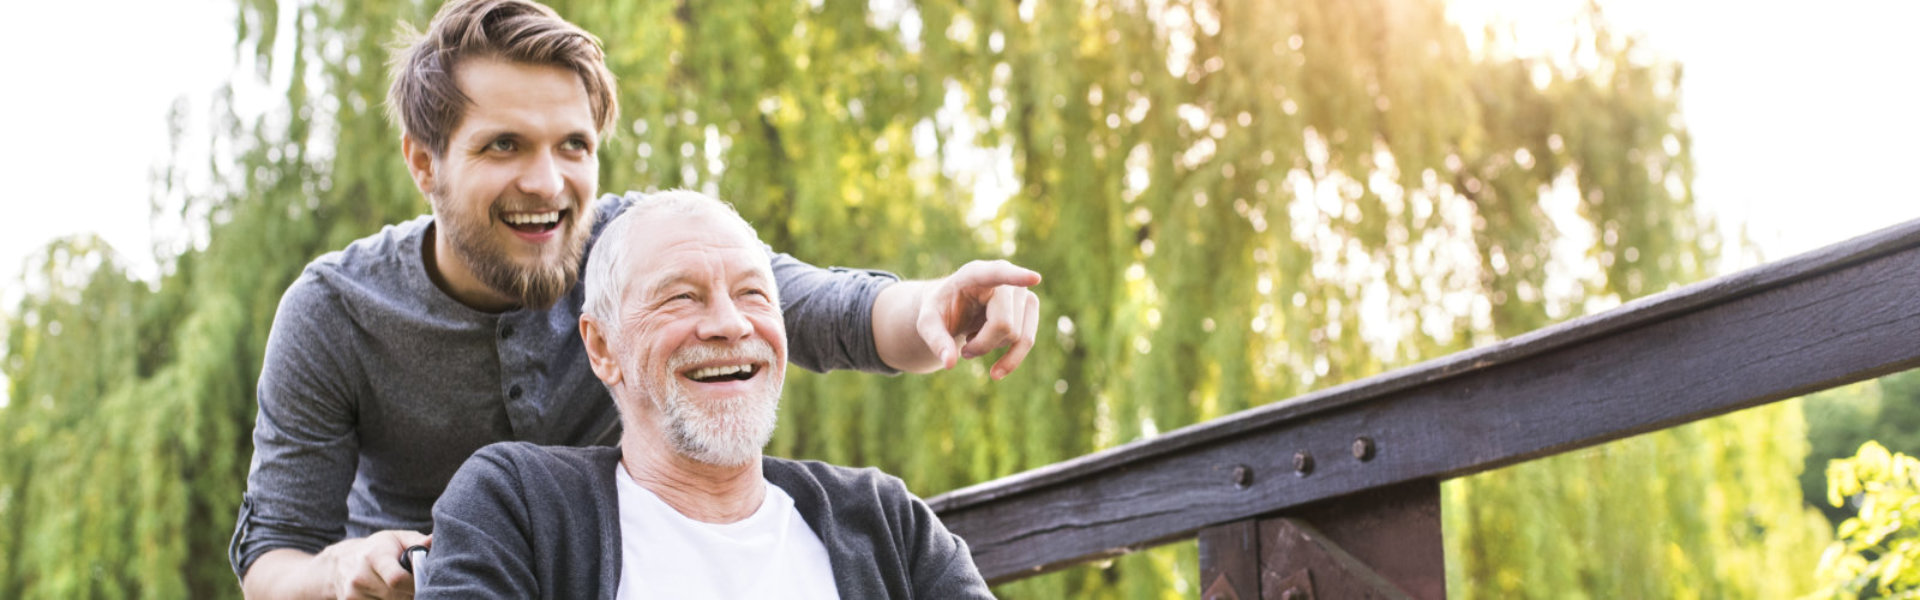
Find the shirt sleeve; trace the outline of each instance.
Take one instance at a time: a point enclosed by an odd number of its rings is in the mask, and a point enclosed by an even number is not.
[[[875,373],[892,374],[899,372],[885,364],[879,355],[872,325],[872,312],[875,300],[883,289],[899,280],[897,276],[882,271],[834,267],[825,269],[808,264],[783,253],[774,253],[769,249],[788,334],[789,361],[814,372],[849,369]]]
[[[789,362],[812,371],[853,370],[885,374],[899,373],[884,362],[879,354],[872,326],[872,310],[879,293],[886,287],[899,281],[899,276],[883,271],[837,267],[821,268],[773,250],[768,249],[780,297],[788,339]],[[623,196],[607,195],[600,204],[597,229],[621,214],[645,195],[640,192],[629,192]]]
[[[528,536],[533,518],[512,461],[502,451],[505,446],[496,444],[482,449],[464,463],[434,507],[435,536],[432,549],[421,567],[417,598],[540,598],[533,543]]]
[[[353,329],[334,297],[310,271],[294,283],[283,297],[269,335],[258,386],[258,412],[253,436],[254,452],[228,559],[237,576],[243,576],[257,557],[271,549],[286,548],[315,553],[346,536],[347,499],[359,459],[352,388],[354,365],[339,360],[340,340],[331,338]]]

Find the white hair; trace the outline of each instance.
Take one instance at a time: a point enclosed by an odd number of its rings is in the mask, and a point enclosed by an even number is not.
[[[619,326],[618,311],[632,273],[628,265],[631,230],[644,218],[693,214],[703,209],[722,208],[725,214],[732,216],[752,239],[759,239],[756,231],[731,204],[696,191],[676,189],[640,196],[621,214],[606,225],[589,253],[584,279],[584,312],[592,316],[609,335],[617,335]]]

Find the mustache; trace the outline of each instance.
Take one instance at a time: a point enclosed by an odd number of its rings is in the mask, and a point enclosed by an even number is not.
[[[772,348],[765,340],[751,338],[746,341],[734,344],[703,344],[684,348],[675,352],[669,359],[669,367],[671,371],[677,373],[697,364],[712,362],[758,362],[773,363],[776,359]]]
[[[492,204],[491,209],[501,212],[537,212],[566,210],[584,207],[590,203],[584,202],[576,192],[569,188],[562,191],[554,196],[546,198],[514,194],[506,197],[497,198]]]

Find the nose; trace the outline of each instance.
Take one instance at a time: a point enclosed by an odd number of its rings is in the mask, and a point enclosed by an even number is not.
[[[521,172],[516,182],[516,186],[522,193],[539,198],[552,198],[558,196],[564,184],[559,165],[551,153],[537,152],[530,155],[529,162]]]
[[[707,309],[699,318],[697,333],[701,340],[730,342],[743,340],[753,331],[753,324],[740,310],[732,298],[721,295],[708,305]]]

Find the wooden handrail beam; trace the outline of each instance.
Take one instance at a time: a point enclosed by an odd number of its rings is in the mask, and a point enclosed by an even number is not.
[[[1920,365],[1920,221],[1912,221],[1793,258],[1652,296],[1501,342],[1171,432],[1152,438],[944,494],[928,501],[951,529],[969,541],[981,570],[991,582],[1005,581],[1195,535],[1199,529],[1413,480],[1450,478],[1628,437]],[[1364,436],[1374,447],[1365,461],[1353,447]],[[1298,456],[1310,457],[1311,470],[1297,472]]]

